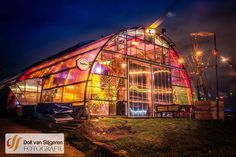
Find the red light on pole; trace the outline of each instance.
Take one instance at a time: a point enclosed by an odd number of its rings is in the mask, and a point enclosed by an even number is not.
[[[213,50],[213,54],[214,56],[218,55],[218,53],[216,49]]]

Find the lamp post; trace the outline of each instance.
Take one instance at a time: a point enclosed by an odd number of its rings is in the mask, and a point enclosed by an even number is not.
[[[218,51],[216,45],[216,34],[211,32],[196,32],[194,33],[190,33],[191,36],[194,37],[196,43],[197,37],[213,37],[214,43],[214,47],[212,51],[214,56],[215,56],[215,65],[212,66],[215,66],[215,71],[216,87],[216,99],[217,115],[217,120],[219,120],[219,89],[218,72],[218,55],[219,57]],[[197,57],[201,55],[201,52],[199,51],[196,51],[196,54],[195,56]],[[198,50],[198,45],[196,44],[194,44],[194,49],[197,50],[196,49]]]
[[[216,35],[214,32],[214,50],[213,54],[215,55],[215,70],[216,84],[216,100],[217,114],[217,120],[219,120],[219,85],[218,81],[219,83],[218,78],[218,51],[216,45]]]

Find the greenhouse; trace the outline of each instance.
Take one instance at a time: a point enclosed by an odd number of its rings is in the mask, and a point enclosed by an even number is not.
[[[157,116],[158,111],[163,107],[168,110],[182,105],[185,106],[193,104],[193,97],[191,85],[186,69],[181,61],[181,58],[172,41],[162,33],[155,30],[140,27],[122,30],[116,33],[82,45],[77,45],[30,67],[8,84],[11,90],[8,97],[15,97],[20,106],[35,105],[39,103],[72,103],[73,106],[80,109],[80,111],[92,116],[117,116],[140,117],[152,117]]]

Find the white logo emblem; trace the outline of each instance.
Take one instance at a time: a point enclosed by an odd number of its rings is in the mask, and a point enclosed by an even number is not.
[[[84,58],[79,58],[81,59],[77,60],[77,67],[81,70],[87,70],[89,68],[89,64],[88,60]]]

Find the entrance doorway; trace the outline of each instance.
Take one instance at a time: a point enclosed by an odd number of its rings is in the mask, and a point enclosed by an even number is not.
[[[149,116],[152,103],[151,102],[152,98],[151,97],[151,71],[150,64],[147,64],[145,63],[132,60],[130,60],[129,63],[129,74],[128,72],[129,78],[129,116],[134,117],[142,117]]]
[[[146,63],[133,60],[129,60],[128,83],[129,81],[128,88],[129,94],[128,99],[129,97],[128,115],[131,117],[139,117],[154,116],[157,109],[157,106],[167,105],[171,105],[172,103],[172,94],[171,73],[171,69],[165,67],[153,65]]]

